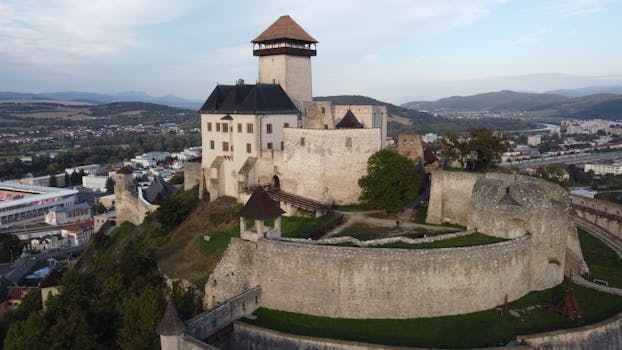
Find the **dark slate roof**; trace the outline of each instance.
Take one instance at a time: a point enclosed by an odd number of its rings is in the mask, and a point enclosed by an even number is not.
[[[233,120],[232,116],[230,114],[226,114],[225,116],[220,119],[222,120]]]
[[[58,286],[62,277],[62,275],[59,271],[54,268],[53,267],[50,271],[43,279],[39,284],[39,288],[46,288],[51,287]]]
[[[162,319],[156,329],[156,332],[160,335],[169,336],[174,335],[178,335],[182,334],[186,332],[186,325],[181,319],[173,303],[169,300],[164,314]]]
[[[364,128],[364,125],[358,121],[358,120],[351,110],[349,109],[341,120],[335,127],[338,128]]]
[[[165,198],[169,197],[176,189],[172,185],[168,184],[165,180],[158,176],[154,181],[147,189],[143,191],[143,198],[152,204],[159,204]]]
[[[254,190],[254,191],[249,199],[242,209],[238,212],[238,216],[256,220],[263,220],[277,217],[285,213],[276,202],[272,200],[266,192],[260,187]]]
[[[297,114],[299,112],[295,105],[279,84],[239,84],[235,85],[218,85],[210,95],[200,110],[200,113],[263,114]]]
[[[433,163],[438,161],[438,159],[434,153],[430,148],[425,148],[423,157],[424,159],[424,163],[427,164]]]
[[[257,43],[281,40],[286,39],[301,41],[308,43],[318,43],[318,41],[311,36],[296,22],[288,15],[284,15],[279,18],[263,32],[259,36],[252,40],[252,43]]]

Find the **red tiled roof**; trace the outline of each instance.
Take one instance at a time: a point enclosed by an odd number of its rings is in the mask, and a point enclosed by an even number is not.
[[[257,43],[282,39],[291,39],[311,43],[318,43],[318,41],[311,36],[297,23],[288,15],[284,15],[278,19],[262,33],[251,42],[253,43]]]
[[[82,229],[89,228],[94,226],[94,220],[92,219],[88,219],[83,222],[79,222],[69,225],[62,226],[62,230],[63,229],[70,231],[77,231]]]
[[[8,299],[11,300],[20,300],[31,291],[37,291],[40,289],[36,287],[28,287],[10,286],[9,288]]]

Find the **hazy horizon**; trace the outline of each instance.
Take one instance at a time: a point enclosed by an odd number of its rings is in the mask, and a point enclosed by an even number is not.
[[[288,14],[319,41],[318,56],[312,58],[314,96],[341,95],[363,95],[398,104],[412,100],[434,100],[444,97],[502,90],[540,92],[591,86],[622,85],[622,51],[616,35],[621,31],[622,3],[616,0],[526,1],[483,0],[466,2],[445,0],[433,2],[414,1],[362,2],[294,1],[287,5],[276,2],[242,2],[235,8],[244,8],[243,13],[223,3],[188,0],[174,4],[161,0],[104,1],[0,1],[0,35],[4,44],[0,47],[0,90],[38,93],[65,91],[79,91],[112,94],[124,91],[143,91],[154,96],[172,95],[193,100],[204,100],[217,83],[233,84],[239,77],[253,84],[257,78],[257,58],[252,56],[251,40],[282,15]]]

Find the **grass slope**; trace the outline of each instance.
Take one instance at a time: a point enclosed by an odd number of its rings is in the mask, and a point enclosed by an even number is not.
[[[608,281],[610,286],[618,288],[622,288],[622,259],[610,247],[581,227],[577,227],[584,258],[590,270],[590,280],[595,278]]]
[[[574,285],[575,295],[581,306],[585,315],[583,320],[575,321],[568,321],[559,314],[546,311],[546,306],[556,303],[562,298],[566,286],[565,282],[558,286],[544,291],[533,292],[510,304],[510,309],[519,313],[519,318],[506,314],[500,321],[494,308],[487,310],[463,315],[400,320],[392,319],[348,319],[319,317],[265,309],[260,309],[255,312],[257,319],[243,321],[264,327],[292,334],[340,339],[397,346],[406,346],[448,348],[465,348],[504,345],[516,335],[534,333],[551,330],[576,327],[588,323],[593,323],[614,315],[622,309],[622,298],[590,290]]]

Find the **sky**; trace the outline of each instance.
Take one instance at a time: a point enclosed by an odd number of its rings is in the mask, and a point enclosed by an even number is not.
[[[241,1],[181,0],[0,0],[0,91],[36,92],[77,91],[108,93],[143,91],[155,96],[172,95],[195,100],[204,100],[217,84],[233,84],[239,77],[252,84],[257,80],[257,57],[253,57],[251,41],[281,15],[288,14],[319,42],[317,56],[312,58],[314,96],[348,94],[368,96],[394,103],[430,99],[504,89],[541,92],[555,89],[622,84],[622,0],[426,0]]]

